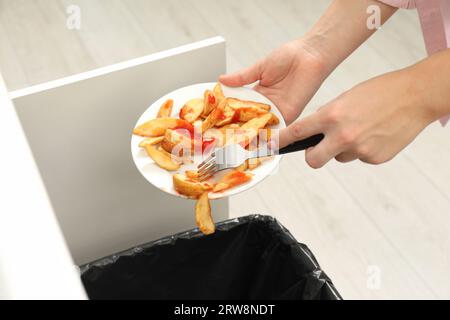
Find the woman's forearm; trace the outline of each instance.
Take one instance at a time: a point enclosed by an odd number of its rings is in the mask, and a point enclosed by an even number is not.
[[[279,146],[283,147],[295,141],[304,139],[319,133],[324,134],[325,138],[315,147],[306,151],[306,159],[312,168],[319,168],[333,158],[344,163],[357,159],[374,164],[379,164],[390,160],[414,140],[419,133],[432,122],[450,113],[450,48],[431,56],[412,66],[373,78],[357,85],[320,108],[314,113],[291,124],[280,132],[280,141]]]
[[[380,21],[382,25],[391,15],[395,13],[397,9],[374,0],[334,0],[326,11],[310,31],[308,31],[302,39],[305,43],[320,54],[323,58],[329,73],[333,70],[344,60],[376,31],[376,29],[370,29],[367,24],[369,16],[367,12],[368,7],[375,4],[380,10]]]
[[[432,120],[436,120],[447,115],[450,115],[450,49],[446,49],[431,56],[425,59],[409,68],[413,91],[417,92],[418,104],[427,110]]]

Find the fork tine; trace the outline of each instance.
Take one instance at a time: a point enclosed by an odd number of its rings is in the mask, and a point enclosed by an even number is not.
[[[218,167],[216,166],[212,166],[207,170],[203,172],[198,175],[198,179],[201,181],[207,180],[209,178],[215,173],[218,171]]]
[[[212,167],[216,164],[215,161],[211,160],[211,161],[205,164],[201,167],[198,168],[197,172],[200,173],[201,173],[208,170],[208,169]]]
[[[198,177],[198,179],[201,183],[202,182],[210,178],[210,176],[211,178],[213,174],[211,173],[204,175]]]
[[[205,162],[202,166],[198,166],[198,171],[203,171],[205,170],[212,165],[215,165],[216,163],[216,159],[214,158],[212,159],[211,159],[207,162]]]
[[[215,162],[212,162],[206,166],[204,166],[199,170],[198,171],[199,175],[203,175],[202,174],[210,171],[216,169],[217,165]]]
[[[210,161],[212,162],[208,163],[198,170],[198,173],[201,174],[206,172],[209,171],[216,166],[216,165],[215,161]]]
[[[197,166],[199,169],[205,165],[207,163],[214,159],[215,159],[215,152],[213,152],[208,158],[203,161]]]

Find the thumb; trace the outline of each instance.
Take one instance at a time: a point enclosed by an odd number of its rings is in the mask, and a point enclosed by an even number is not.
[[[223,84],[227,86],[233,87],[237,87],[247,85],[255,82],[261,79],[262,69],[262,63],[261,61],[249,67],[228,75],[221,75],[218,80]]]

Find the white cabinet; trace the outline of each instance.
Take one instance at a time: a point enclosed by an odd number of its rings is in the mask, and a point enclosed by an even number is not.
[[[130,134],[139,116],[155,99],[177,88],[195,83],[215,81],[226,70],[225,43],[221,37],[217,37],[184,46],[65,78],[9,93],[13,102],[61,229],[75,263],[82,264],[127,248],[195,227],[194,202],[165,194],[148,184],[135,168],[130,151]],[[226,199],[213,202],[214,218],[218,221],[228,218],[228,203]],[[24,202],[29,197],[24,190]]]

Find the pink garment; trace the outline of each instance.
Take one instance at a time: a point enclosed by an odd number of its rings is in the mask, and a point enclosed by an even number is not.
[[[395,7],[408,9],[417,8],[423,33],[425,41],[426,48],[429,55],[439,51],[450,47],[450,0],[378,0],[384,3]],[[439,120],[444,126],[450,118],[450,115]]]

